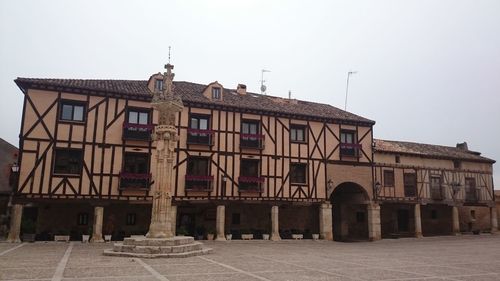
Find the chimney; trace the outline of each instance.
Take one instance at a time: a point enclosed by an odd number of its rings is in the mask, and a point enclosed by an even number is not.
[[[242,84],[238,84],[237,89],[237,93],[240,95],[246,95],[246,85]]]
[[[456,144],[456,148],[459,148],[457,149],[468,151],[468,147],[467,142],[462,142],[464,143],[458,143]]]

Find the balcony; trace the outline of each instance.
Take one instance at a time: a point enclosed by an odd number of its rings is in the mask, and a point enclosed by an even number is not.
[[[188,128],[187,131],[188,132],[187,139],[187,144],[206,145],[211,146],[213,145],[214,135],[215,132],[211,130],[197,129]]]
[[[208,192],[212,191],[212,183],[214,179],[214,177],[210,175],[185,175],[185,190],[187,191],[202,192]]]
[[[263,177],[240,176],[238,179],[239,189],[240,192],[262,192],[262,188],[264,181],[265,183],[265,178]]]
[[[340,156],[349,157],[359,157],[359,151],[362,147],[362,145],[361,144],[349,143],[340,143]]]
[[[123,126],[123,139],[125,140],[129,140],[150,141],[151,139],[151,135],[154,128],[154,125],[150,124],[140,124],[124,123]]]
[[[264,144],[265,136],[261,134],[240,134],[240,148],[258,149],[262,149],[264,148]]]
[[[126,189],[129,190],[144,190],[149,189],[150,185],[151,178],[151,174],[147,173],[133,173],[121,172],[120,175],[120,183],[119,188],[122,190]]]

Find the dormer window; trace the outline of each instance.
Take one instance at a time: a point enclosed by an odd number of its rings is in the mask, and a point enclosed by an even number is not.
[[[221,98],[221,88],[217,87],[213,87],[212,90],[212,99],[216,100],[220,100]]]
[[[161,79],[155,79],[155,90],[158,91],[163,91],[163,80]]]

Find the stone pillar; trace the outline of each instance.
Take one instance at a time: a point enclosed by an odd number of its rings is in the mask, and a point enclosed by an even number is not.
[[[226,241],[225,234],[225,206],[223,205],[218,205],[217,207],[216,220],[216,240],[219,241]]]
[[[491,233],[497,233],[499,229],[498,228],[498,223],[497,210],[495,206],[490,208],[491,227]]]
[[[10,226],[9,233],[7,238],[7,242],[16,243],[17,243],[21,242],[20,235],[21,229],[21,225],[23,209],[23,205],[19,204],[13,204],[12,207],[10,222]]]
[[[380,211],[380,205],[376,203],[369,203],[367,207],[368,215],[368,226],[369,240],[372,241],[380,240],[381,238],[381,232]]]
[[[330,203],[326,202],[320,205],[319,212],[319,218],[320,238],[326,240],[332,241],[333,239],[332,215],[332,206]]]
[[[104,208],[99,206],[95,206],[94,208],[94,212],[93,231],[92,236],[90,240],[90,242],[104,242],[102,231],[103,226]]]
[[[452,208],[452,233],[456,235],[458,235],[460,234],[460,230],[459,217],[458,207],[454,206]]]
[[[271,236],[270,240],[275,241],[280,241],[281,239],[279,232],[279,207],[277,206],[272,206],[271,211],[271,225],[272,227],[271,232]]]
[[[176,226],[177,210],[177,206],[172,204],[170,214],[171,230],[171,234],[172,236],[176,236]]]
[[[415,237],[417,238],[421,238],[423,237],[422,233],[421,214],[421,205],[417,203],[414,208],[414,212],[415,228]]]

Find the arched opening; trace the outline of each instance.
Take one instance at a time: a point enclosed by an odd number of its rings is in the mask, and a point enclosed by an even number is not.
[[[333,206],[332,210],[333,214],[333,233],[335,241],[365,241],[369,239],[368,230],[368,216],[367,205],[369,201],[368,195],[362,186],[351,182],[346,182],[337,186],[331,195],[330,200]]]

